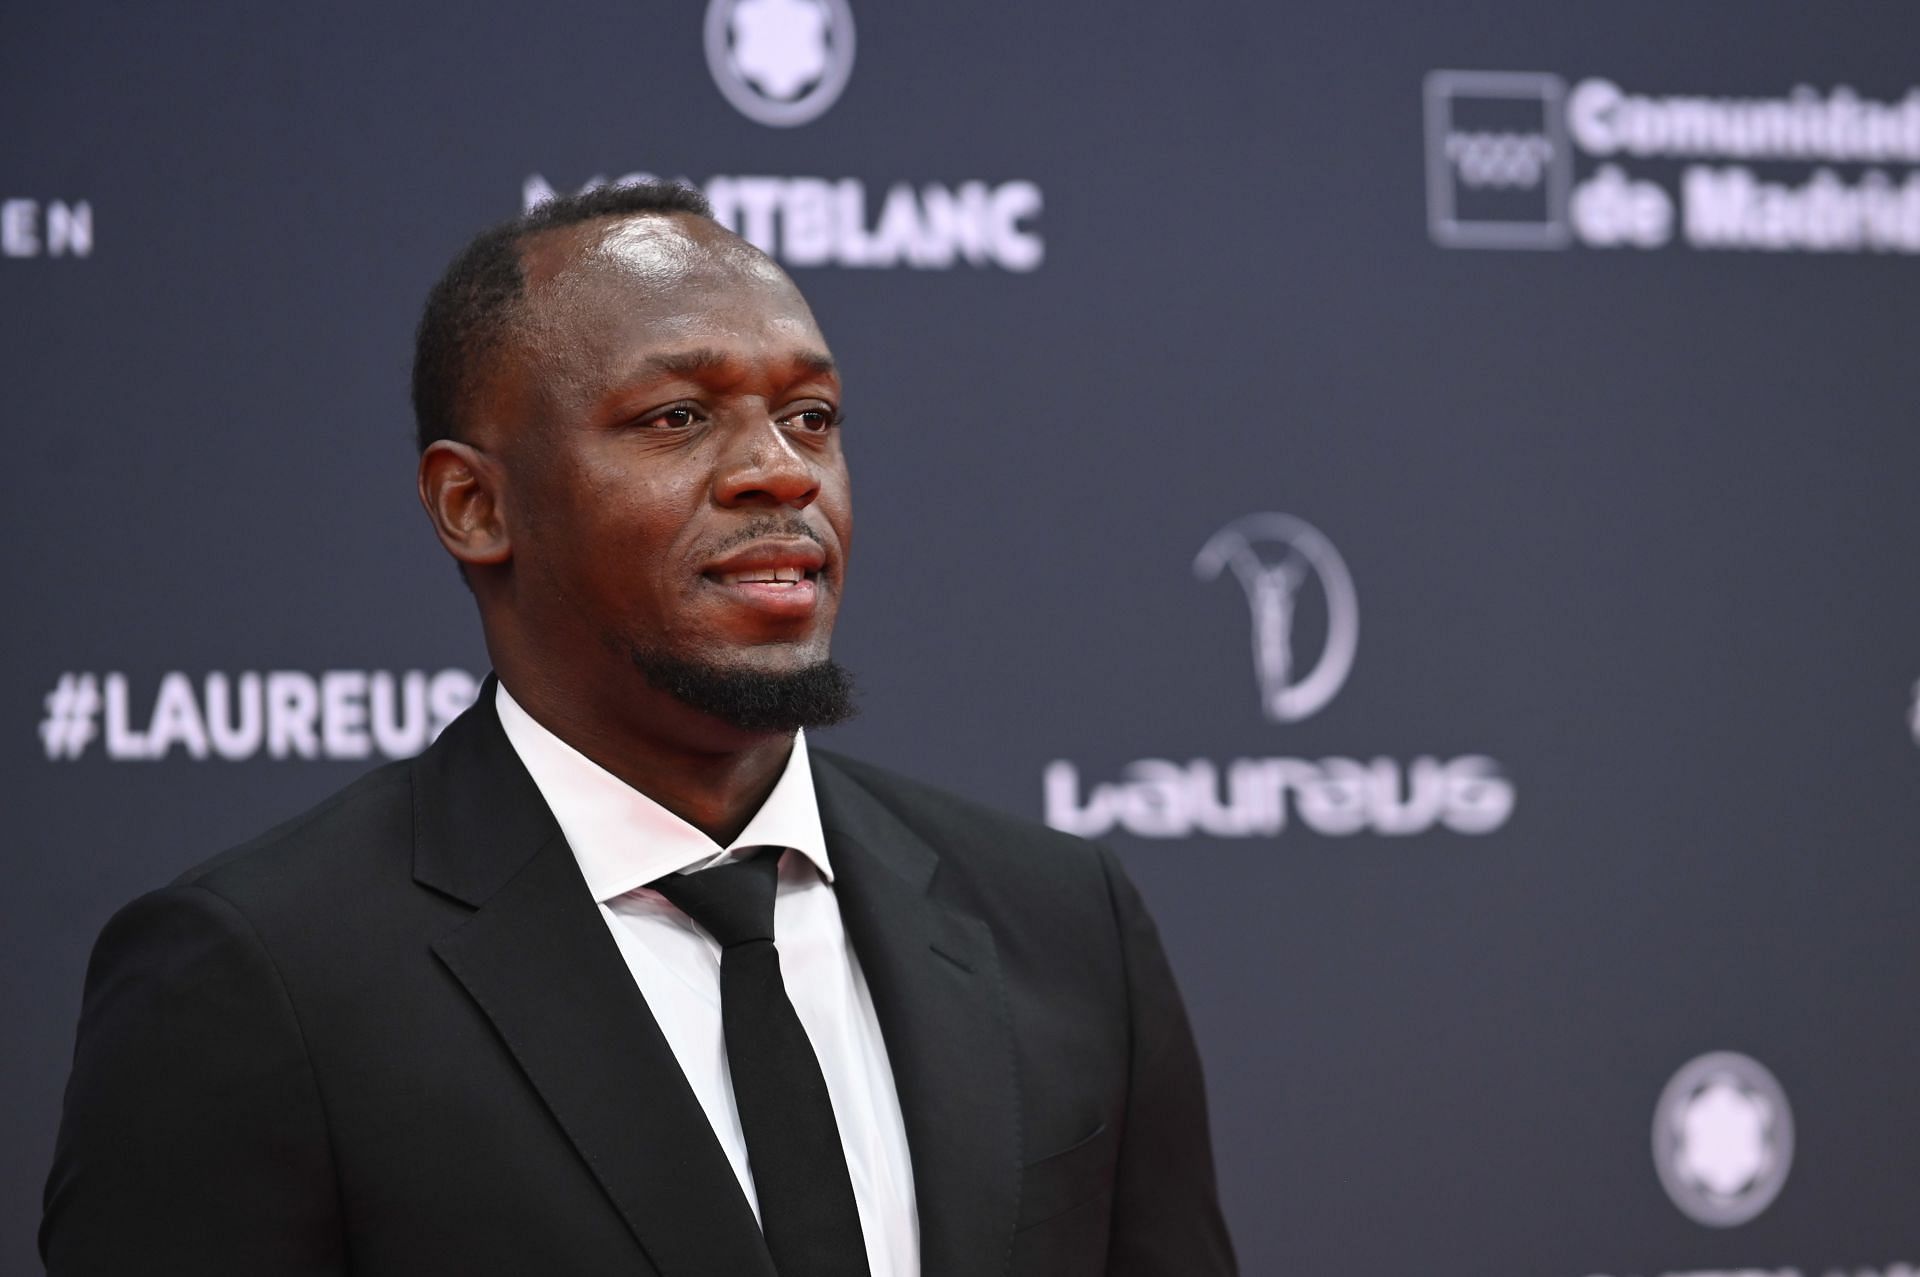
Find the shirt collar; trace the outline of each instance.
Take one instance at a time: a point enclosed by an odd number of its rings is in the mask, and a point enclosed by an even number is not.
[[[546,801],[575,856],[595,901],[611,900],[670,873],[717,864],[748,848],[774,846],[794,849],[809,859],[826,882],[833,879],[809,764],[804,732],[796,732],[785,768],[771,793],[738,837],[725,847],[580,753],[530,716],[499,683],[496,687],[495,706],[505,734]]]

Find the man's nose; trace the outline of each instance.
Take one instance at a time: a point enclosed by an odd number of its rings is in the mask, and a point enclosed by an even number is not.
[[[800,509],[812,503],[819,493],[820,479],[814,463],[776,422],[766,418],[736,426],[717,466],[715,476],[715,498],[722,506],[779,505]]]

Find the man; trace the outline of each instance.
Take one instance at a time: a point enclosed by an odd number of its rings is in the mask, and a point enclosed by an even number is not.
[[[93,957],[41,1238],[51,1274],[658,1274],[662,1277],[1213,1275],[1234,1269],[1215,1194],[1199,1069],[1185,1015],[1149,918],[1108,852],[807,746],[802,729],[846,716],[849,685],[828,654],[852,530],[835,364],[798,290],[770,260],[713,222],[696,192],[660,184],[565,198],[474,241],[436,286],[421,324],[415,370],[422,504],[475,595],[497,679],[421,758],[378,770],[314,810],[126,908],[107,926]]]

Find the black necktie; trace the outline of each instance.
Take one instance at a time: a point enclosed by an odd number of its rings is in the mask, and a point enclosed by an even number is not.
[[[779,1277],[866,1277],[870,1270],[851,1182],[828,1090],[813,1048],[786,992],[774,939],[773,916],[781,848],[766,848],[742,862],[697,873],[672,875],[649,884],[708,932],[722,947],[720,979],[724,1036],[733,1088],[746,1141],[764,1236]]]

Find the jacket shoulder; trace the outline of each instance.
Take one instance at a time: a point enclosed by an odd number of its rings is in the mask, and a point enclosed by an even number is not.
[[[960,847],[984,855],[1002,855],[1030,867],[1039,864],[1078,869],[1095,868],[1110,855],[1105,848],[1080,837],[1054,829],[1038,821],[1011,815],[979,802],[882,767],[827,750],[811,750],[811,757],[823,761],[862,789],[907,826],[945,852]]]
[[[276,897],[314,899],[313,892],[332,895],[343,876],[353,878],[352,861],[370,855],[384,860],[398,854],[404,863],[412,847],[413,795],[409,764],[405,759],[371,771],[296,816],[236,846],[219,853],[186,870],[171,883],[174,887],[199,886],[238,904],[271,904]]]

